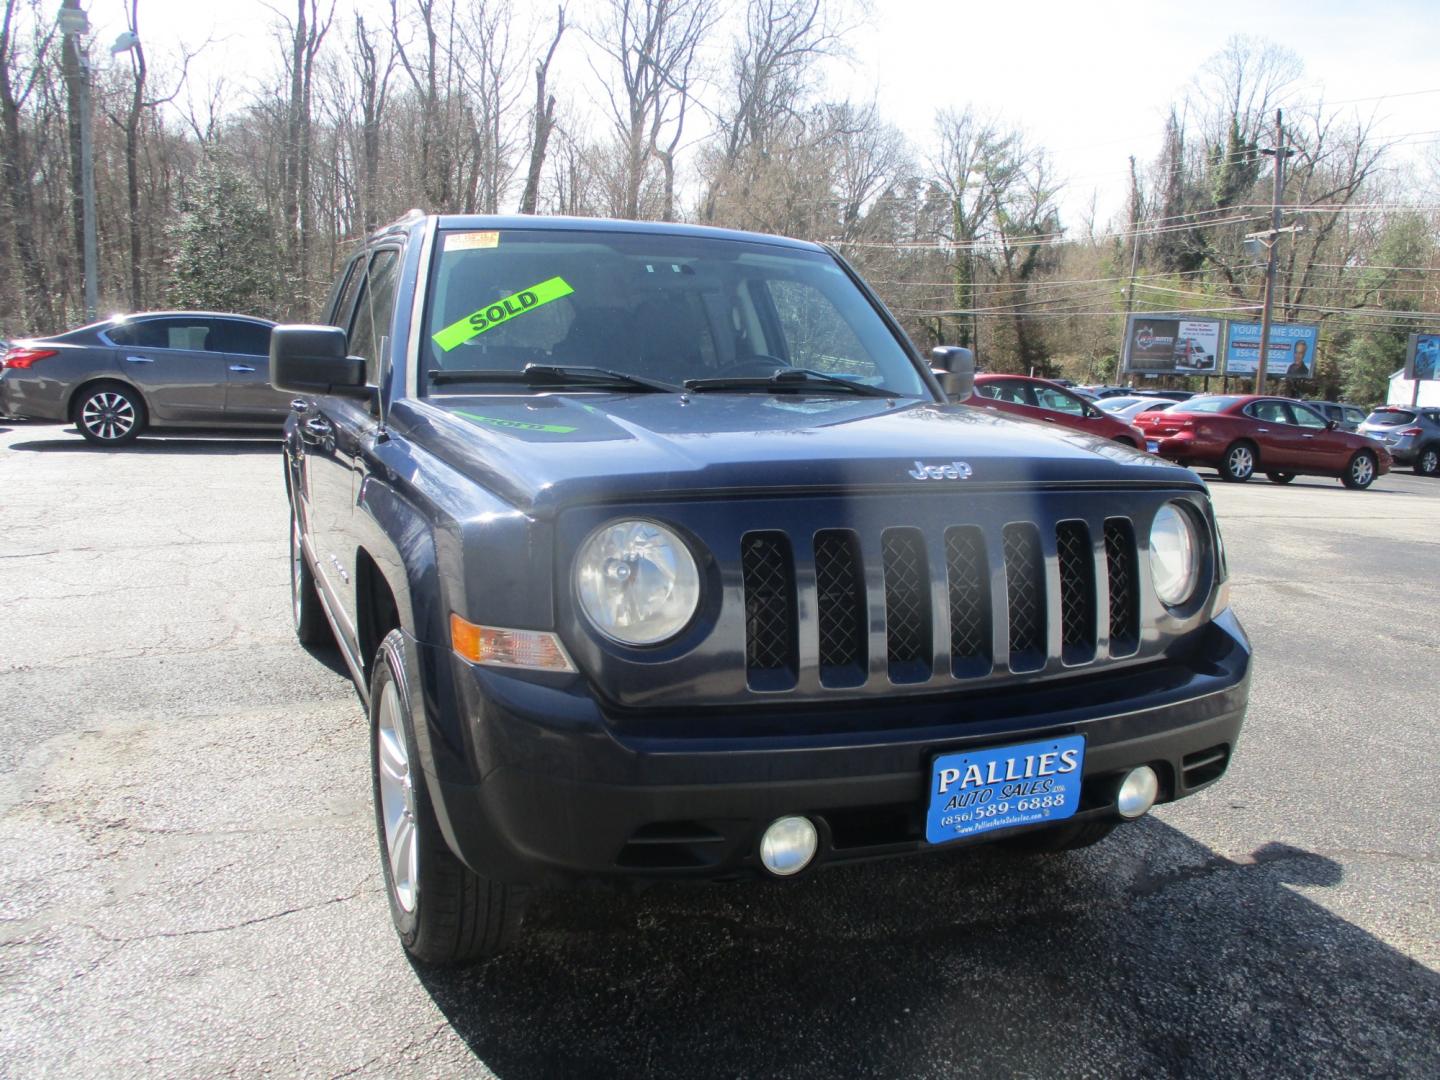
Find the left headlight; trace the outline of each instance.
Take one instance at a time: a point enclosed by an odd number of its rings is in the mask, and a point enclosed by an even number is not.
[[[651,521],[625,520],[607,524],[593,531],[581,546],[575,561],[575,586],[580,608],[595,628],[609,638],[627,645],[653,645],[675,636],[691,621],[700,601],[700,581],[695,561],[684,541],[672,531]]]
[[[1170,607],[1180,607],[1192,598],[1199,578],[1201,546],[1193,514],[1173,502],[1161,507],[1152,524],[1149,548],[1152,579],[1157,594],[1162,602]]]

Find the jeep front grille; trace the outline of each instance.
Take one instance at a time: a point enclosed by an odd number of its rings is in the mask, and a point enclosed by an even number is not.
[[[932,621],[929,598],[929,578],[923,536],[917,529],[886,529],[882,539],[884,570],[887,654],[891,681],[898,683],[927,681],[931,676],[933,655],[931,629]]]
[[[752,689],[773,690],[788,689],[795,684],[798,659],[796,605],[793,562],[788,541],[784,534],[772,532],[749,533],[742,541],[742,571],[745,589],[747,678]]]
[[[1010,665],[1013,670],[1037,670],[1044,666],[1046,634],[1044,562],[1037,529],[1029,523],[1005,525],[1003,537],[1008,608]]]
[[[802,682],[802,662],[816,666],[805,686],[834,688],[858,687],[877,677],[893,684],[926,683],[940,675],[962,680],[984,678],[1001,672],[1041,672],[1056,662],[1072,667],[1136,654],[1139,645],[1140,587],[1134,529],[1128,517],[1103,518],[1103,547],[1097,540],[1102,521],[1061,520],[1044,531],[1033,522],[1012,522],[994,529],[968,524],[950,526],[932,541],[929,531],[907,526],[878,529],[867,545],[859,530],[824,528],[798,544],[777,530],[749,532],[741,540],[747,683],[752,690],[789,690]],[[867,574],[870,559],[880,564]]]
[[[1110,518],[1105,521],[1105,544],[1108,581],[1110,655],[1115,656],[1131,655],[1139,648],[1139,604],[1137,560],[1133,524],[1126,518]]]
[[[815,565],[820,681],[827,686],[853,686],[863,684],[866,678],[868,655],[865,584],[863,578],[857,538],[849,530],[825,530],[815,536]]]

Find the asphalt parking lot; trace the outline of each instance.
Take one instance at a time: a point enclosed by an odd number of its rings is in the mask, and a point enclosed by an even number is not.
[[[654,888],[634,897],[587,890],[539,899],[520,950],[467,973],[427,973],[407,963],[389,925],[372,828],[363,712],[335,653],[306,653],[290,633],[284,493],[275,441],[144,440],[126,451],[95,452],[62,426],[0,424],[0,1075],[626,1076],[1440,1076],[1440,850],[1435,772],[1440,763],[1440,483],[1401,471],[1358,493],[1327,480],[1213,486],[1232,564],[1234,604],[1256,645],[1257,666],[1246,733],[1228,779],[1202,795],[1158,811],[1089,851],[1041,860],[973,851],[833,870],[792,884]]]

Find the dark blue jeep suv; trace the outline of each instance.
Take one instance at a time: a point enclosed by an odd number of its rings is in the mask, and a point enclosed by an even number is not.
[[[294,619],[302,642],[336,641],[370,710],[377,831],[393,918],[407,950],[426,963],[462,963],[495,953],[517,930],[527,890],[586,879],[789,877],[822,865],[994,840],[1031,852],[1073,849],[1221,777],[1235,748],[1247,700],[1250,647],[1228,604],[1224,550],[1205,487],[1193,473],[1130,447],[965,405],[974,373],[968,350],[942,347],[923,360],[871,290],[836,253],[821,245],[696,227],[593,220],[424,216],[417,212],[376,233],[343,269],[321,325],[277,327],[270,355],[272,384],[296,394],[283,452],[291,506]]]

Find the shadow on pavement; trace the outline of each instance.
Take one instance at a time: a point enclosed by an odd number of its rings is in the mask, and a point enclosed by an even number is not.
[[[1145,819],[1086,852],[1023,859],[986,847],[914,860],[837,868],[789,884],[659,885],[635,897],[594,890],[538,896],[516,950],[469,972],[417,970],[427,990],[474,1054],[501,1078],[693,1076],[1244,1075],[1440,1075],[1440,976],[1295,890],[1338,885],[1342,867],[1323,856],[1275,843],[1235,862],[1219,856],[1156,819]]]
[[[349,680],[352,676],[337,645],[313,645],[301,643],[300,647],[315,660],[330,671]]]
[[[73,437],[26,441],[11,444],[10,449],[16,451],[47,452],[72,452],[110,455],[115,454],[190,455],[276,454],[281,443],[280,437],[272,433],[252,434],[247,433],[242,435],[201,438],[187,437],[141,437],[132,443],[117,447],[107,447],[91,444],[77,434]]]

